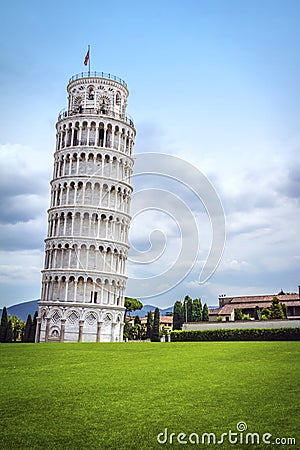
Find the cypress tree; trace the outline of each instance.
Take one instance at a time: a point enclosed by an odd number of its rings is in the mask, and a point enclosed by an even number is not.
[[[13,339],[14,342],[16,342],[20,336],[23,323],[21,319],[20,319],[16,316],[11,316],[10,319],[12,323]]]
[[[132,339],[132,333],[133,327],[129,321],[125,321],[124,329],[123,334],[124,339],[128,339],[128,340]]]
[[[191,322],[193,321],[192,310],[192,299],[188,296],[186,296],[184,300],[184,322]]]
[[[13,331],[13,341],[15,342],[17,341],[18,333],[18,329],[16,325],[17,324],[14,324]]]
[[[7,326],[7,330],[5,342],[7,343],[11,343],[12,341],[13,334],[12,327],[12,323],[10,319]]]
[[[2,313],[0,328],[0,342],[4,343],[5,341],[6,343],[6,337],[7,333],[8,323],[7,310],[5,306],[4,307]]]
[[[202,307],[201,300],[199,299],[194,299],[192,302],[192,322],[200,322],[202,319]]]
[[[154,342],[159,342],[159,338],[160,330],[159,332],[160,322],[160,315],[159,308],[156,308],[154,313],[154,317],[152,333],[151,341]]]
[[[288,315],[288,309],[286,305],[287,304],[281,303],[283,312],[286,319]]]
[[[151,311],[149,311],[147,315],[146,333],[146,339],[150,339],[152,338],[153,320],[153,315]]]
[[[209,321],[209,312],[207,304],[205,303],[203,307],[202,316],[202,321]]]
[[[32,319],[30,313],[27,318],[25,327],[24,334],[23,342],[30,342],[31,331],[32,327]]]
[[[23,323],[21,330],[21,342],[24,342],[24,336],[25,328],[25,324]]]
[[[183,306],[181,302],[180,301],[176,301],[174,305],[173,312],[173,330],[181,330],[183,322]]]
[[[38,312],[36,311],[33,318],[31,330],[30,329],[29,342],[35,343],[35,338],[37,323]]]
[[[139,316],[137,314],[134,319],[134,325],[141,325],[141,321]]]

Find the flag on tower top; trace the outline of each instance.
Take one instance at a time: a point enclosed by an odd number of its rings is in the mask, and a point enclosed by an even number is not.
[[[84,62],[85,67],[88,63],[89,59],[89,48],[88,50],[85,57]]]

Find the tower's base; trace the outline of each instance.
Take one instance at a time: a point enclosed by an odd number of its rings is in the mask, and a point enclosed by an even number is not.
[[[68,304],[57,303],[50,306],[48,302],[39,302],[39,309],[37,323],[36,342],[123,342],[123,331],[124,325],[123,318],[125,308],[121,307],[117,308],[104,305]]]

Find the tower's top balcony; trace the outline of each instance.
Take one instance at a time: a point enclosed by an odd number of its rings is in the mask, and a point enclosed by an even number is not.
[[[93,115],[121,120],[134,127],[133,119],[126,113],[127,103],[127,99],[129,92],[126,83],[120,78],[109,73],[92,71],[82,72],[72,76],[69,81],[67,88],[68,96],[68,104],[67,108],[59,113],[58,121],[74,115],[79,116]]]
[[[128,88],[126,82],[120,78],[116,76],[109,73],[93,71],[88,71],[90,72],[82,72],[74,75],[69,79],[69,83],[78,80],[82,78],[102,78],[112,80],[117,82],[121,84],[126,88]]]

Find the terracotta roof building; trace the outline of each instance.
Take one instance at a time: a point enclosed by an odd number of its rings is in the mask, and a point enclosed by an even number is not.
[[[221,317],[225,321],[234,321],[234,310],[237,308],[241,309],[243,314],[249,314],[251,318],[254,318],[254,310],[257,305],[260,309],[270,306],[274,297],[276,297],[287,306],[288,318],[300,318],[300,286],[298,293],[284,294],[276,294],[253,296],[233,297],[219,296],[219,308],[211,308],[209,311],[209,317],[210,321],[214,321]]]
[[[172,331],[173,323],[173,317],[171,316],[160,316],[160,331],[163,331],[163,329],[168,332]],[[147,317],[143,317],[142,319],[141,317],[141,323],[142,325],[146,325],[147,323]]]

